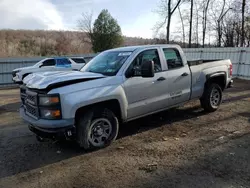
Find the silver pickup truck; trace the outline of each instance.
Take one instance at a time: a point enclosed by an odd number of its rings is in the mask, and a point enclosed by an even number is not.
[[[24,83],[20,89],[22,104],[20,111],[21,117],[29,123],[29,129],[35,133],[39,139],[44,138],[59,138],[62,136],[68,139],[75,139],[81,147],[87,149],[100,148],[108,145],[117,138],[120,123],[126,122],[171,108],[179,106],[193,99],[199,99],[202,107],[206,111],[211,112],[216,111],[220,105],[222,100],[222,91],[232,85],[232,65],[230,60],[198,60],[188,62],[181,48],[176,45],[148,45],[144,46],[125,47],[108,50],[101,53],[94,58],[85,66],[79,71],[74,71],[66,72],[61,71],[37,73],[31,74],[24,79]]]

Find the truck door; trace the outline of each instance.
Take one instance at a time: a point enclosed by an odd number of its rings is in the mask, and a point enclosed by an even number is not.
[[[128,119],[139,116],[144,115],[148,113],[153,112],[167,106],[167,95],[164,91],[166,86],[166,81],[167,81],[164,77],[165,73],[162,70],[162,60],[161,62],[162,57],[159,56],[158,49],[154,48],[155,49],[148,49],[143,51],[139,53],[130,65],[126,71],[126,75],[128,72],[132,72],[132,76],[127,77],[123,85],[128,102],[128,109],[127,113],[128,115]],[[145,61],[154,61],[155,68],[155,73],[154,77],[150,78],[141,78],[141,64]]]
[[[191,88],[191,73],[188,64],[184,64],[178,49],[174,48],[162,48],[162,52],[163,52],[165,58],[164,62],[166,63],[168,68],[164,76],[167,80],[166,91],[168,94],[168,99],[169,97],[168,103],[169,107],[189,100],[190,96]]]
[[[39,67],[44,70],[41,71],[50,71],[54,70],[55,65],[56,63],[54,59],[46,59],[46,60],[42,62],[42,63]]]

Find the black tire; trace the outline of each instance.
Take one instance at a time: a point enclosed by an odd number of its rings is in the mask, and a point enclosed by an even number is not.
[[[106,147],[112,143],[117,137],[119,129],[119,123],[118,119],[113,112],[106,108],[100,108],[96,107],[92,109],[84,112],[83,112],[78,119],[76,123],[76,131],[77,141],[80,147],[85,149],[87,150],[98,149]],[[95,145],[95,143],[93,143],[93,139],[91,139],[92,131],[94,122],[100,120],[100,119],[104,119],[110,123],[112,128],[111,129],[108,138],[104,138],[103,144],[99,145]],[[105,131],[104,128],[103,131]]]
[[[221,87],[217,84],[213,83],[206,85],[206,87],[204,91],[203,95],[200,99],[200,103],[203,109],[208,112],[212,112],[216,111],[219,107],[222,101],[222,91]],[[218,94],[218,100],[217,98],[213,99],[215,100],[214,103],[212,99],[211,98],[212,92],[215,92],[216,90],[216,97]]]

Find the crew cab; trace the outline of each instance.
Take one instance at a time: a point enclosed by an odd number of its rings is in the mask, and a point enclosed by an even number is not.
[[[82,68],[86,63],[86,60],[82,57],[69,57],[71,58],[65,57],[61,57],[63,58],[46,58],[36,63],[35,65],[31,66],[14,69],[12,72],[12,79],[14,82],[15,83],[22,84],[23,79],[28,75],[35,72],[53,71],[60,70],[65,70],[63,71],[75,69],[78,70]],[[69,66],[61,66],[60,62],[62,61],[63,60],[65,65],[71,65]]]
[[[186,57],[181,48],[177,45],[147,45],[143,46],[125,47],[108,50],[101,53],[94,58],[85,66],[79,71],[69,71],[47,72],[30,74],[24,79],[24,83],[20,89],[21,93],[22,105],[20,109],[20,114],[23,119],[28,122],[30,130],[37,134],[39,139],[46,138],[52,138],[56,139],[62,136],[67,138],[76,140],[79,145],[85,149],[96,148],[101,148],[106,146],[116,139],[119,129],[119,124],[126,122],[171,108],[180,106],[191,100],[199,99],[202,107],[205,111],[212,112],[216,111],[220,106],[222,99],[222,92],[227,88],[232,86],[232,63],[228,60],[199,60],[187,61]]]

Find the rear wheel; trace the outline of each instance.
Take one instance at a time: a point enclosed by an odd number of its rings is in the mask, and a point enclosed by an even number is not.
[[[113,112],[106,108],[98,109],[99,108],[95,108],[93,109],[88,111],[84,113],[83,112],[83,117],[80,117],[77,122],[77,139],[78,143],[82,148],[87,149],[96,149],[105,147],[111,144],[116,138],[118,134],[119,126],[118,120],[116,116],[115,116]]]
[[[201,99],[200,100],[201,105],[204,109],[204,110],[208,112],[212,112],[216,111],[219,107],[221,103],[222,99],[222,91],[219,85],[214,83],[210,84],[206,87],[203,95]]]

